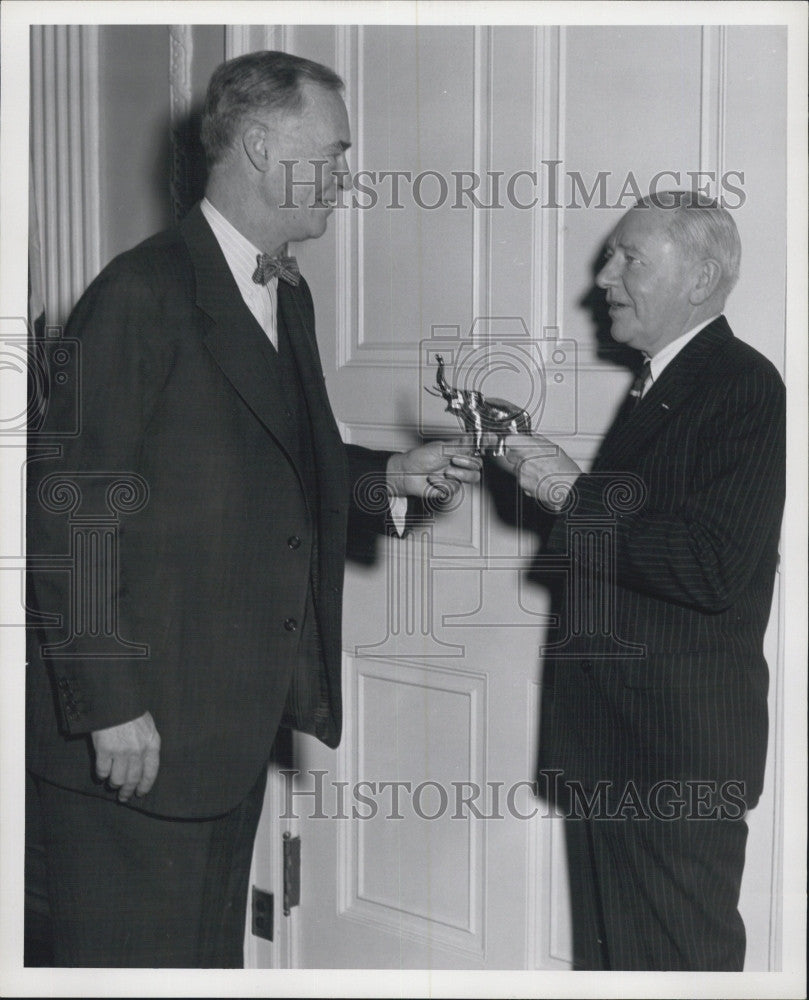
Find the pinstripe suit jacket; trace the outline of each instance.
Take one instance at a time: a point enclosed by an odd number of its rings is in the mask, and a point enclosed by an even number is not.
[[[773,366],[755,350],[735,338],[722,315],[683,347],[631,414],[627,400],[605,438],[590,473],[576,479],[574,506],[553,524],[548,549],[569,557],[568,588],[559,603],[560,633],[549,637],[543,687],[540,767],[562,770],[562,777],[591,787],[602,778],[614,783],[616,793],[629,781],[647,789],[656,782],[696,780],[739,783],[746,806],[753,806],[761,793],[766,756],[768,671],[762,649],[772,598],[785,489],[785,403],[783,383]],[[570,528],[588,525],[592,538],[609,536],[608,544],[576,546]],[[629,483],[622,501],[620,483]]]

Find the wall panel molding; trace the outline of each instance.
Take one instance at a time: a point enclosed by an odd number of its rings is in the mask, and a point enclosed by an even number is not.
[[[100,269],[99,92],[99,28],[95,25],[37,25],[31,27],[31,165],[40,236],[46,321],[50,324],[64,324],[74,304]]]
[[[281,25],[259,25],[238,24],[225,26],[225,59],[227,60],[250,52],[264,50],[286,50],[288,45],[287,26]]]
[[[526,879],[528,890],[526,899],[525,940],[526,967],[530,969],[570,969],[572,965],[570,910],[563,822],[561,818],[547,814],[549,807],[543,800],[538,814],[529,823],[526,841]],[[530,680],[527,686],[526,696],[528,743],[531,755],[525,763],[527,773],[531,773],[535,765],[534,752],[538,742],[538,727],[541,704],[541,689],[538,681]]]
[[[368,326],[365,310],[366,213],[361,210],[348,210],[335,213],[338,251],[336,305],[336,368],[413,369],[418,367],[418,355],[414,344],[373,344],[367,337]],[[366,34],[362,26],[337,26],[335,68],[346,81],[346,103],[355,138],[352,159],[357,164],[365,163],[364,114],[367,78],[365,62]],[[492,28],[478,26],[473,28],[472,89],[473,124],[469,151],[474,171],[482,176],[491,164],[490,130],[492,91],[491,69]],[[471,244],[468,251],[472,290],[469,306],[473,317],[488,315],[490,258],[491,254],[489,218],[486,212],[477,212],[473,215]],[[356,90],[351,90],[351,80],[356,80]]]
[[[543,160],[565,160],[564,138],[566,113],[565,64],[565,27],[543,26],[534,29],[534,114],[534,169],[539,171]],[[533,211],[532,270],[534,276],[530,329],[534,337],[549,335],[554,329],[558,338],[563,297],[564,208],[543,208]]]
[[[777,623],[776,660],[772,679],[774,708],[769,756],[773,770],[774,806],[772,813],[772,855],[769,875],[770,901],[768,952],[768,970],[780,972],[783,968],[783,914],[784,910],[783,887],[784,852],[784,666],[785,658],[785,585],[784,576],[779,566],[776,572],[771,623]]]
[[[727,82],[727,28],[723,26],[703,26],[701,37],[700,135],[700,172],[714,172],[717,183],[724,171],[725,167],[726,94]]]
[[[225,59],[228,60],[250,51],[250,46],[249,39],[251,30],[251,26],[244,24],[237,25],[226,25],[225,30]]]
[[[493,114],[492,56],[493,34],[492,27],[474,26],[473,98],[473,170],[477,177],[483,177],[492,166],[491,125]],[[491,273],[490,264],[492,252],[490,215],[486,210],[473,212],[472,252],[472,317],[490,316],[491,288]]]
[[[364,876],[368,861],[369,824],[357,820],[338,824],[338,910],[341,918],[353,920],[404,939],[429,942],[437,948],[480,958],[485,954],[486,824],[468,822],[464,845],[469,894],[468,903],[455,917],[434,918],[431,907],[447,901],[426,899],[415,906],[369,891]],[[389,686],[392,699],[398,687],[412,691],[423,690],[425,698],[445,697],[467,721],[468,742],[460,759],[455,762],[458,775],[483,787],[486,779],[487,741],[487,683],[485,675],[430,666],[344,656],[344,686],[346,693],[344,746],[353,750],[339,753],[340,779],[353,786],[357,781],[374,780],[374,762],[366,759],[364,730],[375,714],[374,699],[370,686]],[[402,838],[412,837],[420,844],[430,821],[403,819],[399,828]],[[441,764],[450,771],[453,762],[442,759]],[[388,773],[376,777],[392,778]],[[390,827],[392,821],[383,820]]]
[[[363,237],[361,212],[349,209],[334,213],[336,252],[335,310],[336,322],[336,363],[338,370],[350,363],[355,349],[355,338],[360,339],[364,323],[363,302],[364,298]],[[355,150],[352,155],[357,163],[363,163],[364,145],[364,124],[362,114],[365,79],[363,52],[364,29],[360,26],[339,25],[335,27],[335,70],[345,82],[344,98],[350,121],[354,124]]]

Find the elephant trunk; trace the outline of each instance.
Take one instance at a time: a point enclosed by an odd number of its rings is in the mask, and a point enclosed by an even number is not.
[[[438,368],[436,376],[436,384],[444,398],[451,402],[453,395],[453,390],[447,383],[444,377],[444,361],[442,355],[436,355],[436,360],[438,364]]]

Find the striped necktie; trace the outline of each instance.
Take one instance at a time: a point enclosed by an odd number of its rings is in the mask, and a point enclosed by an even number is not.
[[[644,362],[633,383],[630,389],[629,395],[632,399],[631,410],[633,411],[642,399],[644,388],[651,374],[651,360],[647,357]]]

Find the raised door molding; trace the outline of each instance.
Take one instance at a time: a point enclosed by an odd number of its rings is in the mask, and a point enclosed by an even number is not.
[[[702,30],[701,49],[700,126],[700,172],[713,172],[717,181],[724,173],[725,149],[727,65],[727,28],[723,26],[704,26]]]
[[[534,60],[533,73],[534,95],[534,170],[544,161],[565,161],[564,140],[566,118],[565,87],[565,27],[543,26],[534,29]],[[547,207],[533,212],[534,228],[532,246],[533,297],[530,329],[536,337],[541,329],[543,339],[558,339],[563,299],[564,209]]]
[[[430,665],[345,655],[346,731],[338,756],[341,783],[357,790],[359,779],[370,775],[385,782],[402,778],[411,782],[413,797],[403,795],[400,820],[384,814],[394,809],[391,802],[380,803],[380,815],[338,823],[338,916],[387,933],[478,961],[486,955],[486,824],[451,816],[456,809],[452,779],[458,776],[480,788],[485,788],[487,751],[487,680],[484,674]],[[399,879],[395,857],[403,864],[412,863],[409,879]],[[361,804],[357,814],[364,817],[367,809]]]

